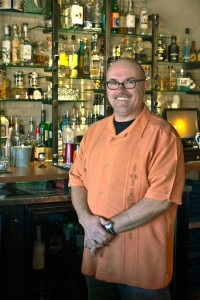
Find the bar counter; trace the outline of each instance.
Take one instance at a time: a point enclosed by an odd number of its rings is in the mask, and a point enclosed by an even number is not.
[[[38,168],[40,162],[33,162],[35,163],[30,163],[28,167],[17,168],[9,167],[6,173],[0,173],[0,184],[3,184],[0,190],[0,206],[28,204],[47,203],[52,203],[70,201],[71,199],[68,191],[64,189],[64,185],[67,185],[68,175],[68,171],[54,166],[53,167],[52,163],[45,162],[46,168]],[[62,184],[57,184],[58,181]]]

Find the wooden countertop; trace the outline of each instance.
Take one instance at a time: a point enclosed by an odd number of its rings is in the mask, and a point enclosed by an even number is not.
[[[199,171],[200,173],[200,161],[189,161],[185,163],[185,170],[186,174],[188,172],[195,171]]]
[[[46,180],[67,179],[68,179],[68,171],[54,166],[53,167],[52,163],[45,162],[46,168],[40,168],[38,167],[40,163],[41,162],[33,162],[35,163],[30,163],[28,167],[15,168],[15,167],[8,168],[8,172],[6,173],[0,173],[0,183],[9,183],[16,182],[29,181]]]

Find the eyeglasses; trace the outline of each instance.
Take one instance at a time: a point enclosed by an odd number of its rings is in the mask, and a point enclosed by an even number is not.
[[[121,83],[115,80],[111,80],[107,82],[106,83],[107,87],[111,90],[117,90],[121,84],[125,89],[131,89],[135,88],[137,82],[146,81],[146,79],[128,79],[123,82],[121,82]]]

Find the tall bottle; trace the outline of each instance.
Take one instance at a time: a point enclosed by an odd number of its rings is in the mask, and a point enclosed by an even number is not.
[[[18,116],[16,115],[14,119],[14,127],[12,131],[11,138],[11,145],[14,146],[19,146],[20,144],[20,138],[19,127]]]
[[[27,65],[31,65],[33,62],[33,51],[32,42],[28,36],[28,23],[23,23],[23,37],[21,38],[20,45],[20,60],[21,64]]]
[[[71,11],[71,15],[72,25],[73,29],[81,30],[83,27],[83,6],[81,2],[82,1],[76,0],[72,0]]]
[[[83,28],[84,30],[91,29],[92,29],[92,22],[93,8],[93,4],[91,0],[86,0],[83,11]]]
[[[102,29],[102,6],[100,0],[95,0],[93,4],[92,22],[92,26],[93,30],[100,32]]]
[[[72,35],[71,39],[71,43],[68,50],[69,64],[69,78],[77,78],[78,76],[78,44],[77,44],[75,35]]]
[[[42,103],[41,116],[41,120],[39,125],[41,137],[41,142],[44,147],[48,147],[48,124],[46,122],[46,112]]]
[[[5,64],[10,64],[11,62],[11,43],[10,28],[8,24],[5,24],[4,27],[4,35],[2,41],[2,63]]]
[[[140,34],[144,35],[148,34],[148,13],[147,4],[147,0],[142,0],[142,5],[140,15]]]
[[[196,43],[197,42],[193,41],[191,43],[191,50],[190,57],[190,61],[193,62],[197,61],[197,54],[196,47]]]
[[[119,33],[119,8],[117,4],[117,0],[112,0],[111,13],[111,32],[114,33]]]
[[[176,36],[174,35],[172,36],[171,37],[171,43],[168,47],[168,61],[171,62],[178,62],[179,58],[179,46],[177,44],[176,40]]]
[[[126,20],[125,11],[125,7],[124,9],[125,4],[123,0],[120,0],[120,5],[119,20],[119,32],[120,34],[124,34],[126,30]]]
[[[14,24],[12,28],[12,38],[11,42],[12,50],[12,64],[19,64],[20,62],[20,39],[18,33],[18,28],[17,24]]]
[[[94,79],[96,79],[100,78],[101,66],[101,60],[99,51],[97,47],[97,40],[98,36],[99,35],[95,34],[92,36],[91,45],[91,50],[90,67],[90,77]]]
[[[0,68],[0,99],[9,99],[11,95],[11,83],[10,78],[9,80],[6,76],[6,70],[2,68]]]
[[[126,33],[129,34],[135,34],[136,32],[136,25],[134,9],[135,9],[135,2],[131,0],[129,0],[128,5],[128,9],[126,13]]]
[[[191,47],[190,38],[190,32],[189,28],[186,28],[185,31],[185,36],[183,48],[183,58],[184,62],[189,62],[190,60]]]
[[[71,28],[72,24],[71,15],[71,0],[66,0],[62,1],[62,3],[60,13],[60,24],[61,28],[63,28],[67,29]]]
[[[88,40],[87,38],[83,38],[84,47],[83,48],[80,54],[80,60],[79,64],[78,73],[79,77],[89,77],[90,75],[90,52],[87,42],[88,44]]]

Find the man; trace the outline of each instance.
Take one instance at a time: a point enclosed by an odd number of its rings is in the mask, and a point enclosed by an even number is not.
[[[88,287],[88,299],[93,300],[103,299],[110,300],[146,299],[150,300],[154,299],[165,300],[170,299],[168,286],[172,276],[174,226],[176,215],[177,205],[181,203],[184,184],[184,162],[182,146],[177,133],[172,126],[160,117],[151,113],[143,102],[143,98],[147,88],[144,71],[139,63],[129,58],[122,58],[112,64],[107,73],[107,93],[109,101],[114,110],[114,114],[92,125],[86,132],[82,141],[79,153],[74,165],[70,171],[70,181],[72,201],[80,222],[85,230],[85,245],[82,268],[82,272],[85,274]]]

